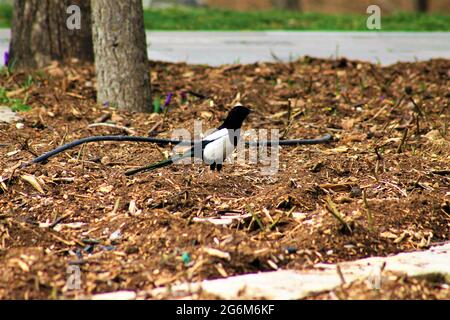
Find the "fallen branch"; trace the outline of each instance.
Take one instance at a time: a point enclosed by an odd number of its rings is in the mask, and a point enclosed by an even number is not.
[[[98,122],[100,123],[93,123],[88,125],[88,128],[98,127],[101,126],[115,128],[123,131],[129,134],[135,134],[135,131],[124,126],[114,124],[110,123]]]

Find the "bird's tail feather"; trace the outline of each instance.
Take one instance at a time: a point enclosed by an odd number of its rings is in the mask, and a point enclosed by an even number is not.
[[[125,176],[130,176],[143,171],[149,171],[164,167],[170,165],[175,162],[181,159],[191,156],[190,152],[187,153],[182,155],[183,156],[172,157],[168,159],[155,163],[150,164],[145,166],[133,169],[125,172]]]

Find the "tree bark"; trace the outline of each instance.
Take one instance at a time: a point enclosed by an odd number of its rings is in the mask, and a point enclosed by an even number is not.
[[[12,33],[10,45],[10,53],[11,61],[16,68],[40,68],[49,64],[52,60],[63,61],[72,58],[76,58],[83,61],[93,61],[92,31],[90,13],[90,1],[86,0],[15,0],[13,10]],[[76,29],[70,30],[67,26],[67,19],[71,16],[66,10],[71,5],[77,5],[80,9],[80,29]]]
[[[418,12],[427,12],[428,10],[428,0],[416,0],[416,7]]]
[[[105,104],[132,111],[149,112],[151,108],[150,83],[150,76],[143,16],[142,0],[92,0],[93,37],[97,85],[97,103]]]
[[[273,4],[276,8],[286,10],[297,11],[301,11],[301,0],[273,0]]]

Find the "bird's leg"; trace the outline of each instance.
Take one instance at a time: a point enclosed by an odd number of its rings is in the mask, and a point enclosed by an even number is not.
[[[215,175],[216,163],[214,162],[209,165],[210,169],[208,173],[208,174],[210,177],[211,178],[215,177]]]

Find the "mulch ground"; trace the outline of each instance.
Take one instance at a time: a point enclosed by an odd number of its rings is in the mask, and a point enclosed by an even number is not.
[[[32,110],[20,113],[22,125],[0,123],[0,267],[0,299],[76,298],[91,294],[121,290],[147,291],[159,286],[278,269],[307,269],[316,263],[331,263],[425,249],[434,244],[449,241],[450,232],[450,147],[448,127],[450,114],[450,61],[441,59],[412,63],[400,63],[386,67],[346,59],[322,60],[306,57],[291,63],[233,65],[216,68],[155,62],[151,66],[153,94],[163,98],[170,92],[175,93],[166,117],[161,114],[137,114],[95,105],[95,77],[93,67],[75,64],[62,67],[54,65],[43,71],[32,72],[32,86],[22,87],[29,74],[18,73],[0,78],[0,85],[17,97],[27,97]],[[225,165],[220,175],[210,173],[206,164],[175,165],[129,177],[124,176],[125,170],[163,159],[172,148],[138,143],[93,143],[67,151],[49,160],[46,164],[17,169],[18,165],[65,142],[93,135],[129,134],[169,137],[174,129],[185,128],[193,131],[194,120],[203,120],[209,130],[219,124],[237,99],[254,109],[242,128],[277,128],[287,138],[314,138],[330,132],[334,139],[330,144],[280,148],[279,171],[273,176],[261,175],[262,164]],[[449,298],[447,281],[398,277],[389,281],[381,291],[369,290],[362,281],[313,298],[379,298],[414,299]],[[221,227],[195,219],[248,214],[252,217]],[[67,284],[70,273],[70,265],[81,269],[81,288],[73,291]],[[99,122],[111,122],[115,127],[87,126]]]

